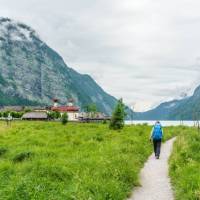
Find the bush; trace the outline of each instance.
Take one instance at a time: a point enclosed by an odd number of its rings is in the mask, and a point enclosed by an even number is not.
[[[22,117],[24,113],[22,112],[13,112],[15,111],[11,112],[11,116],[14,118],[21,118]]]
[[[20,153],[15,156],[14,155],[13,162],[21,162],[30,158],[33,154],[32,152],[22,152]]]
[[[60,112],[56,111],[54,113],[55,119],[59,119],[61,116]]]
[[[2,147],[0,149],[0,156],[4,155],[7,151],[7,149]]]
[[[64,113],[62,116],[61,120],[63,125],[66,125],[68,121],[68,117],[67,113]]]
[[[59,119],[61,116],[60,112],[56,111],[50,111],[52,112],[48,112],[48,119],[52,120],[57,119]]]
[[[103,124],[107,124],[107,120],[105,118],[102,123]]]
[[[33,110],[29,108],[25,108],[24,111],[26,113],[31,112]]]
[[[2,113],[2,116],[5,118],[7,118],[9,113],[9,111],[6,111]]]

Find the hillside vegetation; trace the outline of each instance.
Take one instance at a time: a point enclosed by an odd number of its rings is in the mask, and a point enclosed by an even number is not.
[[[178,136],[176,141],[174,145],[173,153],[170,160],[170,173],[175,192],[176,198],[176,200],[200,200],[200,133],[195,129],[189,128],[191,129],[183,129],[181,134]]]
[[[167,102],[162,103],[157,107],[151,110],[144,112],[139,113],[135,113],[134,117],[138,120],[164,120],[194,120],[199,119],[200,116],[199,111],[200,91],[200,86],[198,86],[195,90],[192,96],[186,97],[182,99],[178,100],[175,100]]]
[[[152,151],[152,147],[149,141],[149,133],[151,128],[145,125],[131,126],[126,126],[121,132],[109,130],[108,125],[96,124],[69,124],[65,127],[59,123],[49,122],[14,122],[11,127],[7,127],[4,122],[0,122],[0,199],[27,200],[33,199],[36,200],[47,199],[66,200],[104,200],[108,199],[113,200],[122,200],[126,198],[134,186],[138,185],[138,174],[144,163]],[[165,129],[166,139],[178,132],[176,128]]]

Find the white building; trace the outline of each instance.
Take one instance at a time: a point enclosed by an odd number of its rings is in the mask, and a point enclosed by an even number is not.
[[[61,115],[65,113],[69,114],[68,115],[68,120],[71,121],[78,121],[79,117],[79,107],[74,106],[72,100],[70,101],[69,102],[67,106],[58,106],[57,103],[57,101],[51,109],[53,111],[57,111],[61,113]]]

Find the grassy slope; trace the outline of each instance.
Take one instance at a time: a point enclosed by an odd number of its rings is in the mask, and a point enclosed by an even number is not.
[[[145,126],[126,126],[122,132],[109,131],[107,125],[89,124],[71,124],[64,126],[58,123],[44,122],[21,122],[13,123],[11,128],[7,128],[4,123],[0,122],[0,199],[27,200],[34,199],[46,199],[89,200],[104,200],[108,199],[119,200],[123,200],[130,192],[133,186],[138,185],[138,173],[151,152],[152,148],[148,140],[151,127]],[[172,136],[175,132],[174,128],[165,130],[166,139]]]
[[[200,133],[198,133],[196,129],[189,128],[191,129],[186,129],[182,130],[182,133],[177,139],[174,146],[173,153],[170,160],[170,175],[172,179],[172,183],[174,187],[175,192],[176,200],[200,200]]]

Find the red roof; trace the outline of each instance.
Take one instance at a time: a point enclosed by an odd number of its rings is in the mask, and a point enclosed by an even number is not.
[[[79,108],[75,106],[59,106],[57,107],[52,107],[51,109],[52,111],[67,112],[78,112],[79,110]]]

